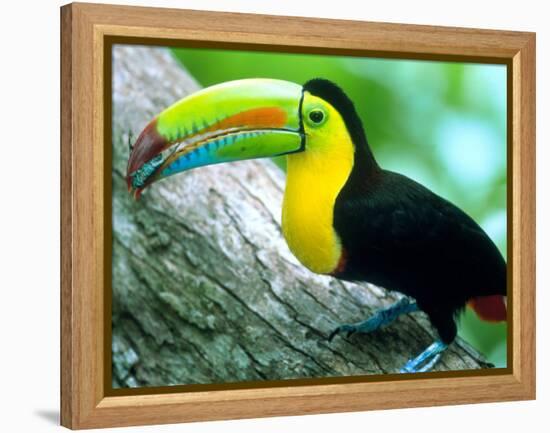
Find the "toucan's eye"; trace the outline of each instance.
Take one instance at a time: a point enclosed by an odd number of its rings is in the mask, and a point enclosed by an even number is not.
[[[326,109],[326,108],[319,104],[312,105],[305,108],[303,118],[308,127],[313,128],[318,128],[325,124],[329,118],[329,114]]]
[[[325,118],[325,113],[320,109],[313,109],[313,110],[309,112],[309,118],[313,124],[319,125],[319,124],[323,123],[323,122]]]

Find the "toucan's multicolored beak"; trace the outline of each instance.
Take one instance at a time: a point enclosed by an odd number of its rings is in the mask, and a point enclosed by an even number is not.
[[[142,131],[131,152],[127,169],[128,188],[138,197],[142,190],[155,181],[183,171],[202,166],[224,162],[274,156],[300,151],[304,149],[304,136],[302,131],[300,109],[302,94],[302,86],[287,81],[267,79],[248,79],[224,83],[204,89],[181,100],[162,112]]]

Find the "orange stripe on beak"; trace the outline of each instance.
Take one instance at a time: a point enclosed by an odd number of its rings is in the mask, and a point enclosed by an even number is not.
[[[203,132],[207,132],[219,130],[221,131],[233,128],[260,129],[263,128],[281,128],[285,126],[287,119],[287,115],[285,111],[278,107],[262,107],[241,112],[221,120],[202,131]]]

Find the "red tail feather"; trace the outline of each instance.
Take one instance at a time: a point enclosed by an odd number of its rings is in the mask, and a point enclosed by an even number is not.
[[[487,321],[494,322],[505,321],[507,318],[507,312],[504,297],[500,295],[496,295],[492,296],[489,296],[474,298],[469,301],[468,304],[476,313],[480,319]]]

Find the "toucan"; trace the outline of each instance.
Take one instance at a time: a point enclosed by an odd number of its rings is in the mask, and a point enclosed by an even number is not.
[[[506,263],[495,244],[475,221],[455,205],[404,175],[384,169],[379,166],[368,143],[364,128],[353,102],[338,85],[326,79],[314,78],[302,85],[282,80],[268,79],[246,79],[227,82],[205,88],[180,100],[157,115],[142,131],[131,150],[127,167],[128,190],[137,197],[152,183],[181,172],[206,165],[248,159],[286,155],[287,176],[282,209],[282,231],[289,248],[303,266],[315,273],[328,275],[347,281],[368,282],[403,294],[399,301],[362,322],[340,325],[328,336],[330,341],[338,334],[366,333],[388,325],[401,314],[423,311],[439,335],[430,346],[403,366],[400,372],[411,373],[430,371],[457,335],[456,319],[468,304],[485,321],[506,321]]]

